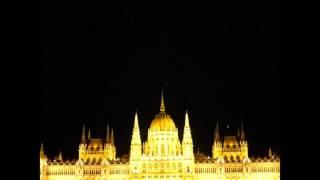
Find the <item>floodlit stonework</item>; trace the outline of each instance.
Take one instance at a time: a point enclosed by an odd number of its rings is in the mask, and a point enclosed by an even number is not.
[[[40,156],[40,180],[118,180],[141,179],[206,179],[229,180],[280,180],[280,157],[273,154],[270,148],[268,157],[260,158],[253,158],[248,156],[248,146],[242,122],[240,130],[233,136],[220,137],[218,123],[216,126],[214,133],[211,157],[199,152],[193,153],[193,143],[189,121],[188,113],[185,114],[185,121],[182,142],[178,138],[178,129],[170,116],[165,110],[164,100],[162,95],[161,102],[160,112],[155,116],[148,130],[148,137],[145,142],[141,142],[137,112],[135,115],[129,156],[116,157],[116,148],[114,142],[113,130],[109,131],[109,125],[107,129],[107,134],[105,139],[91,137],[89,128],[87,137],[85,127],[83,127],[78,159],[71,161],[64,161],[61,153],[54,160],[49,160],[45,154],[43,144],[41,145]]]

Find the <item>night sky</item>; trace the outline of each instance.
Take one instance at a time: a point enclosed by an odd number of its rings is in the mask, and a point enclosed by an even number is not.
[[[279,71],[280,51],[277,34],[279,29],[275,22],[277,12],[274,4],[261,1],[215,1],[208,4],[198,2],[169,0],[150,2],[119,1],[102,4],[89,4],[80,2],[60,4],[48,2],[44,9],[42,36],[43,41],[42,92],[42,118],[39,145],[42,140],[49,157],[56,156],[61,149],[65,158],[72,159],[77,157],[83,122],[91,128],[92,136],[105,138],[107,122],[114,128],[117,157],[129,152],[135,110],[138,110],[140,130],[144,142],[147,137],[147,130],[155,114],[159,113],[161,88],[164,89],[166,109],[179,129],[179,136],[182,140],[185,110],[188,109],[195,152],[198,146],[202,152],[211,155],[211,147],[213,140],[213,128],[218,120],[223,134],[228,123],[234,135],[243,120],[249,145],[249,153],[254,156],[267,154],[269,145],[276,152],[280,153],[280,75]]]

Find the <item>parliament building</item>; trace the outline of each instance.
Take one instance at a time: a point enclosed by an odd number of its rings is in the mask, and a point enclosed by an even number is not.
[[[178,129],[170,115],[166,112],[163,95],[161,99],[160,113],[156,114],[149,127],[147,141],[142,141],[140,135],[139,122],[137,112],[134,117],[131,143],[129,156],[117,157],[114,139],[113,128],[110,133],[108,125],[106,138],[101,138],[91,137],[90,128],[87,132],[85,126],[83,127],[78,158],[71,161],[64,161],[61,152],[57,158],[52,159],[48,159],[45,153],[43,144],[41,144],[40,155],[40,180],[114,180],[149,179],[191,179],[196,180],[200,179],[235,180],[280,180],[280,157],[272,153],[270,148],[268,156],[255,158],[249,157],[248,150],[248,143],[246,139],[243,123],[241,123],[240,128],[233,136],[220,136],[218,123],[215,125],[212,146],[212,155],[209,156],[199,152],[194,153],[192,134],[190,127],[188,114],[186,111],[182,141],[180,141],[178,134]]]

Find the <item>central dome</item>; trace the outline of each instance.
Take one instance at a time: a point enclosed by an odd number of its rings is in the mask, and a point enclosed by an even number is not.
[[[160,113],[156,115],[154,119],[152,121],[150,127],[151,131],[174,131],[176,128],[175,124],[170,115],[165,112],[165,107],[164,103],[163,92],[162,93],[161,100]]]
[[[171,117],[167,114],[163,112],[159,113],[161,114],[156,115],[156,116],[151,123],[150,129],[153,131],[174,131],[176,128],[175,124]]]

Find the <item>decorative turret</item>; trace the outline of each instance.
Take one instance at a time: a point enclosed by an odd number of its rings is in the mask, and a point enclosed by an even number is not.
[[[269,147],[268,156],[268,157],[272,157],[273,156],[272,152],[271,147]]]
[[[140,133],[138,121],[138,115],[136,111],[135,115],[134,122],[133,132],[132,135],[130,151],[130,159],[136,159],[134,160],[140,159],[141,153],[141,144]]]
[[[108,122],[107,128],[106,139],[106,143],[109,144],[110,142],[110,135],[109,128],[109,124]]]
[[[88,140],[92,139],[91,138],[91,134],[90,129],[89,127],[88,134]]]
[[[216,126],[214,130],[214,141],[212,147],[212,156],[214,159],[221,158],[222,154],[222,143],[220,138],[219,127],[218,123],[217,121]]]
[[[60,151],[58,156],[58,160],[63,161],[62,154],[62,152]]]
[[[84,157],[84,155],[86,150],[87,144],[86,144],[87,142],[86,137],[86,133],[85,124],[83,124],[81,139],[81,143],[79,145],[79,159],[85,158]]]
[[[85,128],[85,124],[83,124],[82,134],[81,141],[82,144],[85,144],[86,142]]]
[[[46,166],[47,164],[47,158],[45,154],[44,149],[43,143],[41,143],[40,152],[40,180],[46,179],[45,178],[47,170]]]
[[[220,141],[220,137],[219,130],[218,121],[216,124],[216,127],[214,131],[214,141],[216,142]]]
[[[183,137],[182,143],[183,145],[183,153],[184,157],[188,159],[192,159],[194,157],[193,154],[193,143],[192,139],[190,126],[189,123],[189,118],[187,110],[185,116],[185,121]]]
[[[114,145],[114,136],[113,129],[112,127],[111,134],[111,142],[110,142],[113,147]]]
[[[242,157],[240,158],[247,159],[248,159],[248,146],[245,135],[244,126],[242,121],[241,120],[241,125],[240,129],[241,127],[240,138],[241,154],[243,155],[241,155]]]
[[[193,147],[193,143],[191,133],[191,129],[190,129],[188,112],[186,110],[185,118],[185,122],[183,136],[182,145],[182,149],[184,160],[185,158],[184,170],[187,174],[184,175],[187,177],[191,174],[189,173],[193,173],[194,169],[194,158]]]
[[[138,120],[138,116],[137,112],[135,113],[134,122],[132,136],[130,150],[130,173],[133,174],[137,174],[141,172],[141,161],[140,163],[142,152],[142,147],[141,143],[139,125]]]
[[[40,159],[44,159],[45,157],[44,149],[43,144],[44,143],[41,143],[40,152]]]
[[[165,106],[164,102],[163,91],[161,93],[161,101],[160,112],[165,112]]]
[[[183,138],[183,142],[187,143],[188,141],[188,143],[192,143],[191,132],[189,122],[189,118],[188,113],[186,110],[185,119],[184,131]]]
[[[104,147],[105,147],[104,150],[105,157],[110,160],[115,160],[116,158],[116,148],[114,142],[114,135],[113,128],[111,128],[111,135],[110,132],[109,124],[108,122],[106,136],[106,141]]]
[[[243,123],[241,120],[241,138],[240,136],[241,141],[245,141],[245,135]]]

